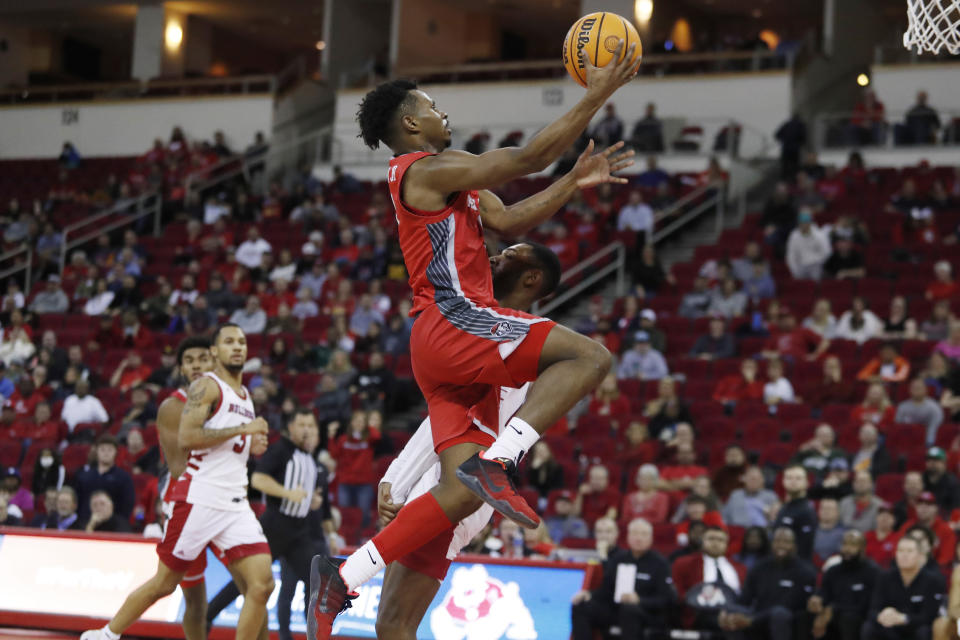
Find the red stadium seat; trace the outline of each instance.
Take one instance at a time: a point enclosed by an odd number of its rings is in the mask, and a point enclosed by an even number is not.
[[[901,499],[903,495],[903,484],[904,474],[898,473],[887,473],[877,477],[875,484],[875,492],[879,497],[888,502],[893,503]]]

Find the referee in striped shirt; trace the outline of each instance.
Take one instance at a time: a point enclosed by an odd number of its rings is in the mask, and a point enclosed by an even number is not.
[[[326,470],[318,466],[313,454],[319,443],[319,427],[311,409],[299,408],[292,417],[282,438],[273,443],[258,461],[250,481],[251,486],[266,496],[266,508],[259,520],[270,547],[272,557],[292,569],[292,584],[288,584],[288,572],[284,571],[280,592],[291,599],[298,579],[309,588],[309,569],[313,555],[327,550],[322,534],[312,521],[318,516],[323,520],[330,520],[329,505],[325,499],[327,488]],[[230,593],[232,582],[211,602],[208,613],[208,621],[212,619],[239,594]],[[280,640],[289,640],[290,604],[288,599],[283,607],[278,597],[278,619]]]

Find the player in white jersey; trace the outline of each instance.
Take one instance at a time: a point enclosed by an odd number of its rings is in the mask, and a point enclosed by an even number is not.
[[[447,572],[451,562],[466,545],[485,527],[493,512],[493,508],[484,503],[480,509],[461,521],[455,528],[387,567],[381,592],[376,626],[377,640],[416,640],[416,631]],[[387,522],[394,517],[403,504],[431,490],[440,480],[440,460],[435,452],[430,421],[427,417],[387,470],[378,488],[378,507],[382,518]],[[543,252],[552,253],[545,247],[535,254],[532,243],[520,243],[491,258],[494,291],[500,306],[527,312],[535,301],[552,293],[560,275],[559,260],[542,260]],[[499,388],[499,424],[494,426],[499,433],[522,404],[530,383],[519,389]]]
[[[184,600],[184,613],[182,623],[186,640],[206,640],[206,595],[204,577],[207,556],[203,553],[186,571],[181,579],[161,562],[154,576],[130,594],[104,630],[87,631],[80,637],[84,640],[95,640],[99,638],[119,636],[148,609],[159,600],[173,592],[179,582]],[[184,389],[178,389],[159,406],[157,421],[159,442],[168,470],[163,490],[163,512],[168,521],[174,505],[168,494],[174,482],[185,471],[188,452],[180,448],[178,440],[180,418],[187,398]],[[207,338],[197,336],[184,339],[177,351],[178,374],[189,384],[213,368],[213,359],[210,351],[211,341]]]
[[[237,627],[236,639],[266,638],[266,603],[274,587],[269,548],[259,524],[246,499],[247,475],[246,464],[250,454],[258,455],[266,450],[268,426],[264,419],[255,417],[251,397],[241,382],[242,369],[247,357],[246,337],[238,325],[226,324],[217,329],[210,348],[214,367],[191,384],[180,422],[178,437],[179,446],[190,451],[185,470],[168,495],[176,502],[158,549],[162,568],[171,574],[170,593],[209,544],[217,551],[239,581],[244,600]],[[119,633],[108,624],[96,637],[102,640],[116,640]]]

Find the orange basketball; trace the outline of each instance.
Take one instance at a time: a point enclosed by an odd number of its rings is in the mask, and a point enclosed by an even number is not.
[[[630,21],[623,17],[610,12],[596,12],[581,17],[568,31],[563,46],[563,61],[566,69],[572,78],[582,86],[586,87],[586,77],[583,56],[587,56],[591,63],[597,66],[605,66],[612,58],[617,48],[619,40],[624,40],[625,44],[620,60],[625,56],[631,44],[636,43],[635,61],[639,62],[642,55],[642,45],[638,32]]]

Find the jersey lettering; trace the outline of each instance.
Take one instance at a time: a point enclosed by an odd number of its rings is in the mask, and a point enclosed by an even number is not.
[[[234,444],[233,449],[234,452],[242,454],[246,448],[247,438],[247,434],[243,434],[238,437],[240,437],[240,441]]]

